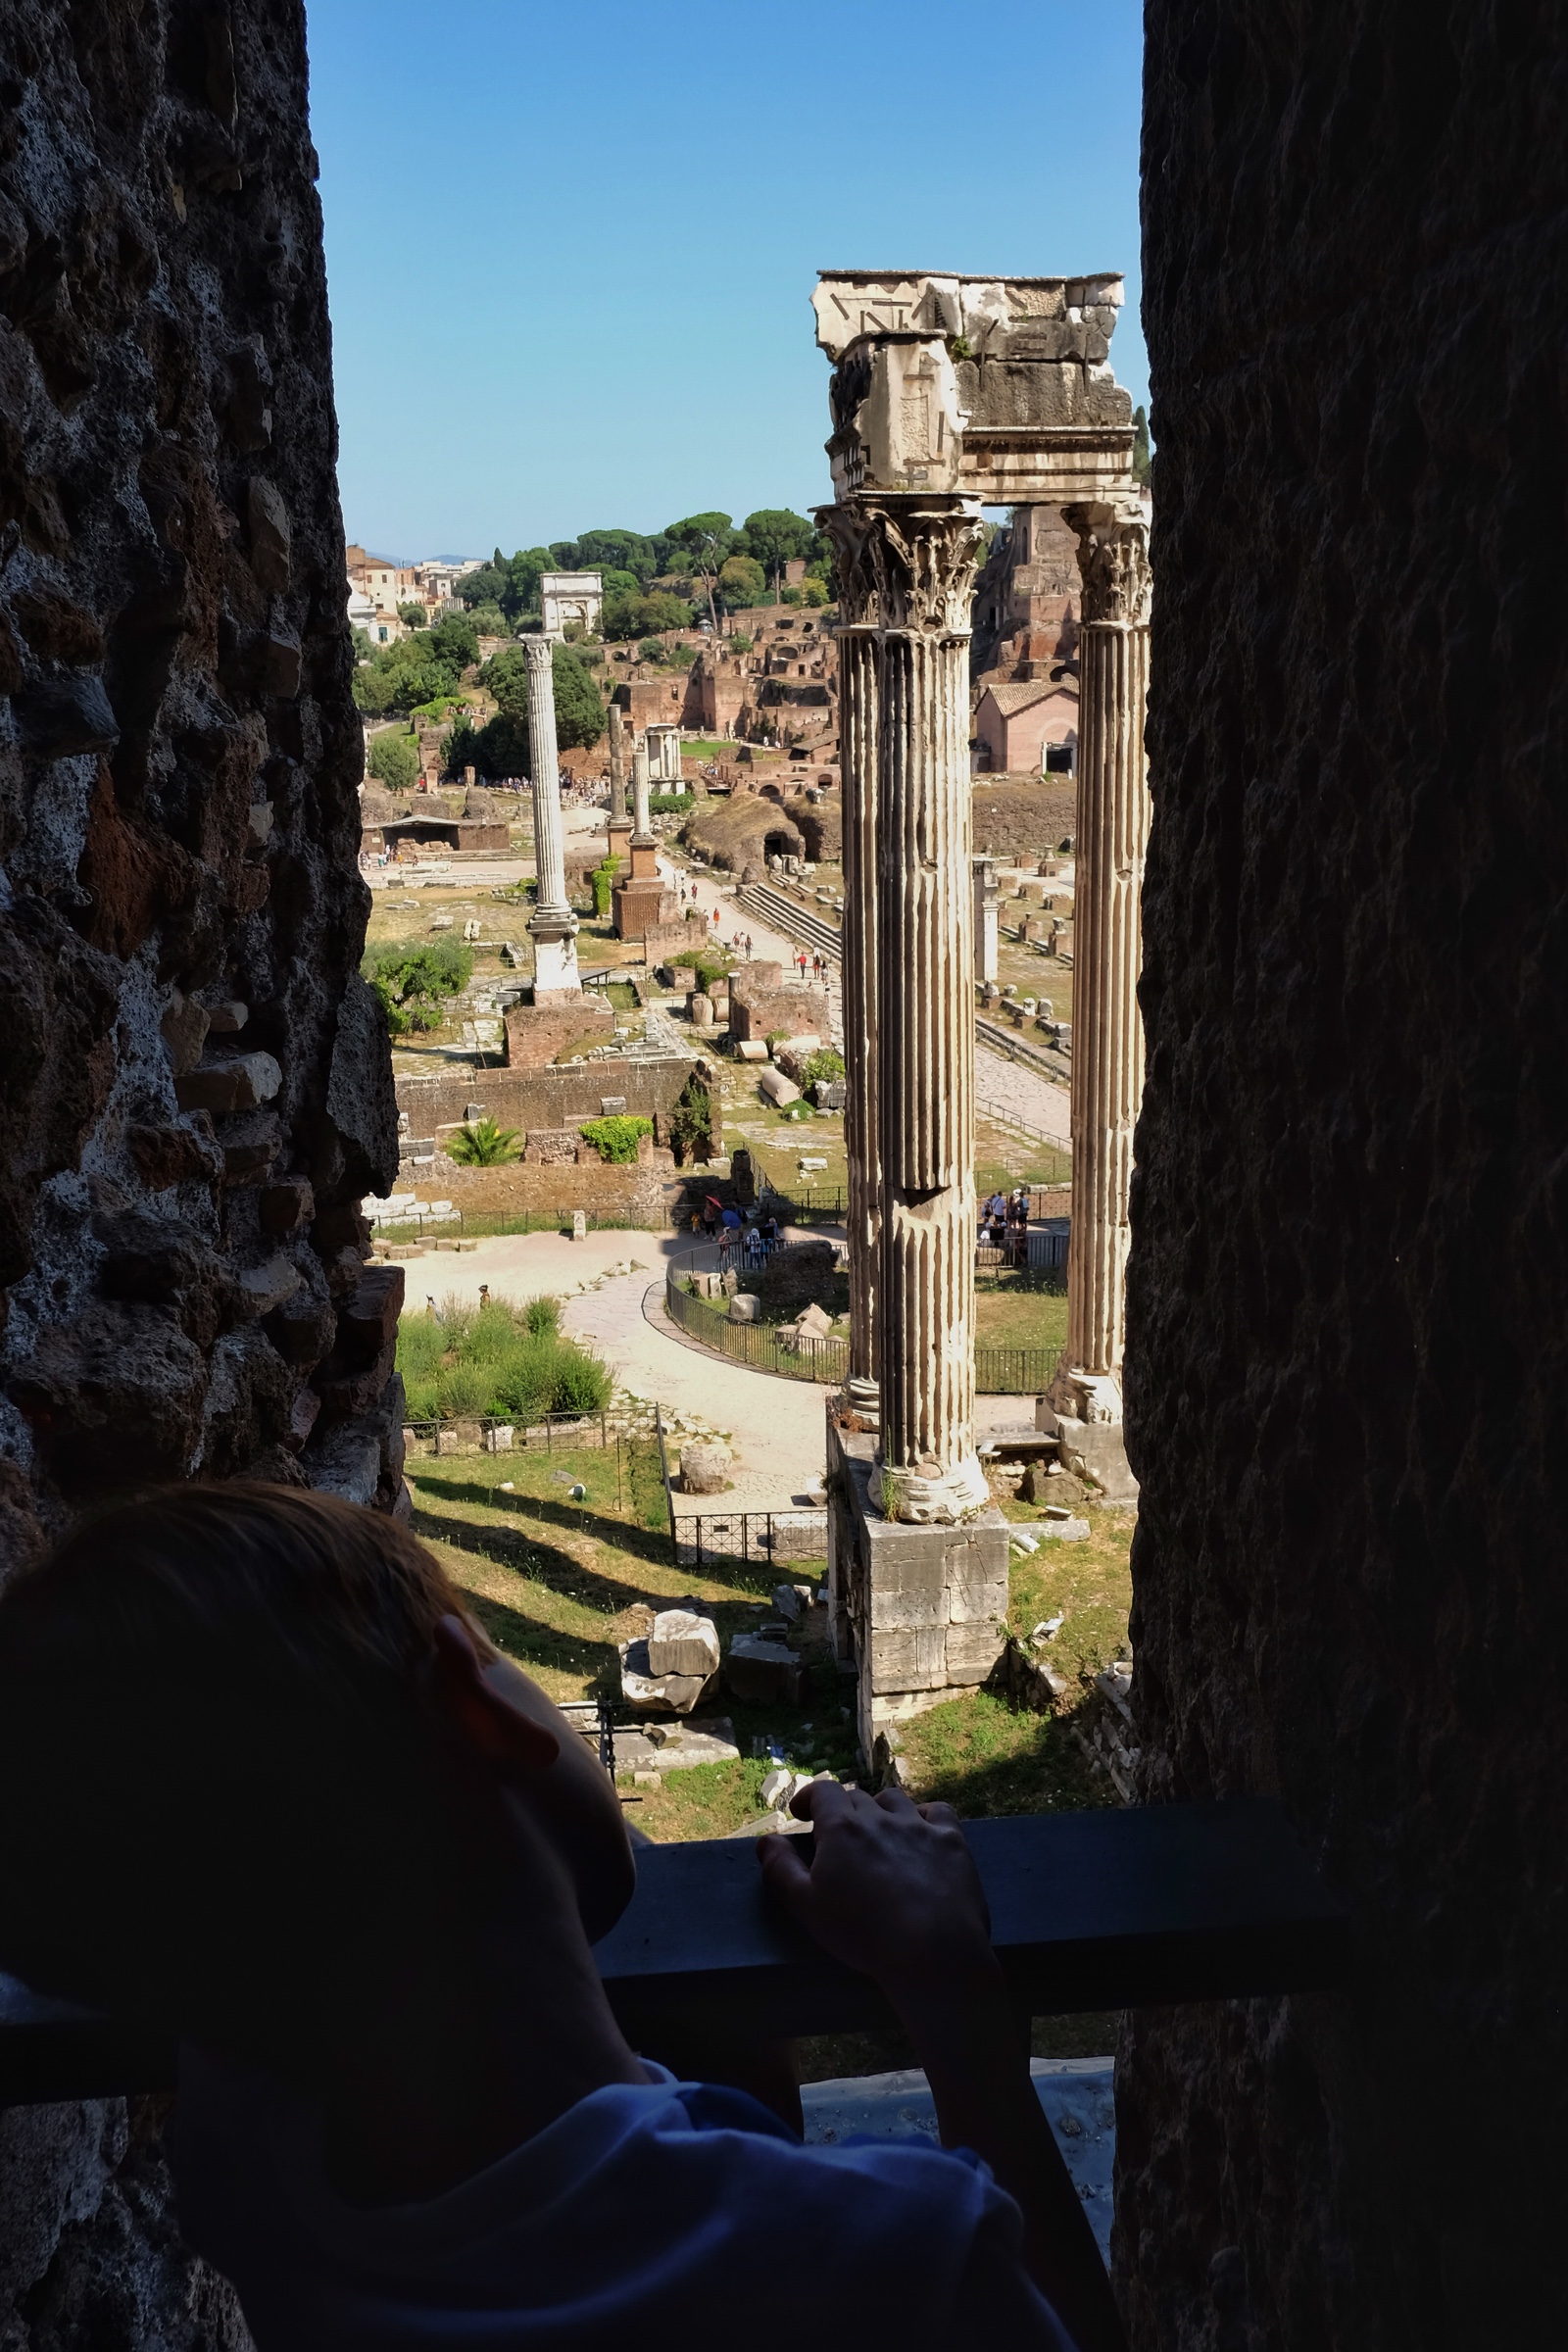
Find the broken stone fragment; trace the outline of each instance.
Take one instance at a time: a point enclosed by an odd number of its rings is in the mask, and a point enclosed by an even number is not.
[[[728,1483],[730,1459],[725,1449],[714,1445],[695,1445],[682,1447],[680,1458],[681,1489],[688,1494],[721,1494]]]
[[[199,1112],[180,1125],[134,1123],[127,1130],[127,1148],[138,1174],[151,1191],[160,1191],[184,1182],[214,1183],[222,1175],[223,1161],[209,1116]]]
[[[638,1640],[619,1646],[621,1687],[623,1702],[646,1711],[681,1715],[688,1715],[716,1680],[712,1674],[656,1675],[650,1669],[648,1641]]]
[[[776,1768],[763,1777],[760,1788],[760,1799],[764,1806],[774,1809],[780,1809],[790,1796],[794,1784],[794,1775],[786,1768]]]
[[[291,1233],[310,1223],[315,1215],[314,1192],[309,1179],[301,1175],[290,1175],[275,1180],[263,1190],[260,1202],[261,1224],[265,1232],[280,1235]]]
[[[263,653],[263,682],[266,693],[283,699],[294,699],[300,690],[302,656],[298,639],[275,633],[267,639]]]
[[[169,1048],[176,1077],[193,1072],[199,1063],[211,1021],[209,1010],[195,999],[182,996],[176,990],[160,1023],[160,1030]],[[181,1103],[181,1108],[197,1106]]]
[[[290,583],[292,528],[288,509],[281,495],[272,483],[259,476],[251,478],[247,491],[247,514],[252,569],[259,584],[270,593],[282,593]]]
[[[13,698],[13,709],[25,750],[40,758],[55,759],[111,751],[119,741],[120,728],[101,678],[93,673],[40,678]]]
[[[208,1364],[169,1306],[99,1300],[71,1322],[43,1330],[32,1357],[11,1374],[8,1389],[31,1426],[35,1444],[62,1489],[73,1494],[147,1480],[180,1477],[187,1471],[198,1441],[208,1381]]]
[[[710,1616],[684,1608],[659,1612],[647,1639],[648,1671],[653,1678],[697,1676],[704,1680],[717,1671],[720,1661],[720,1643],[716,1627]]]
[[[220,1138],[223,1155],[223,1183],[230,1187],[246,1187],[261,1182],[278,1156],[282,1147],[281,1121],[270,1110],[255,1110],[226,1117]]]
[[[247,1268],[236,1278],[235,1289],[244,1311],[255,1318],[269,1314],[296,1293],[302,1286],[303,1278],[299,1269],[288,1256],[278,1253],[260,1264]]]
[[[249,1016],[249,1007],[244,1004],[234,1000],[224,1000],[206,1007],[210,1032],[215,1035],[233,1034],[244,1028]]]
[[[751,1705],[801,1704],[805,1690],[805,1671],[802,1660],[783,1643],[742,1634],[733,1640],[724,1667],[726,1685],[735,1698]]]

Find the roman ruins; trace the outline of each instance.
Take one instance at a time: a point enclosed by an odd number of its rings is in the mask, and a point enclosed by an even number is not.
[[[1113,513],[1120,556],[1133,534],[1131,402],[1107,367],[1120,278],[1006,280],[824,272],[814,298],[819,343],[832,362],[830,456],[836,500],[817,514],[834,543],[839,599],[845,853],[844,1014],[848,1065],[853,1430],[830,1417],[829,1455],[845,1467],[838,1492],[868,1506],[835,1512],[836,1622],[852,1630],[863,1663],[861,1716],[868,1730],[950,1684],[981,1679],[998,1654],[1006,1591],[1006,1539],[974,1449],[973,1094],[974,879],[971,848],[967,653],[982,504],[1057,503],[1082,535]],[[1081,1220],[1093,1245],[1077,1280],[1102,1293],[1124,1282],[1127,1161],[1112,1150],[1126,1074],[1104,1098],[1085,1098],[1102,1214]],[[1097,758],[1112,821],[1133,785],[1142,792],[1144,662],[1107,659],[1097,672]],[[1144,841],[1136,820],[1112,833],[1121,929],[1096,929],[1097,958],[1076,968],[1080,1022],[1106,994],[1102,948],[1136,954],[1136,877],[1119,854],[1125,840]],[[967,1533],[917,1573],[872,1518]],[[1127,1021],[1102,1020],[1106,1071],[1132,1048]],[[1106,591],[1105,628],[1118,646],[1126,633]],[[1075,1133],[1074,1232],[1080,1225]]]
[[[528,927],[534,946],[535,971],[532,1003],[537,1006],[556,1004],[581,994],[576,949],[577,919],[571,908],[565,884],[553,675],[554,639],[542,633],[522,639],[528,677],[528,721],[535,840],[536,903]]]

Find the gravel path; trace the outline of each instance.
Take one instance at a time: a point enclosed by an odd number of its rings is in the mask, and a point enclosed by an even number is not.
[[[728,1432],[736,1458],[732,1489],[690,1507],[709,1511],[781,1509],[799,1501],[824,1469],[824,1390],[711,1357],[671,1336],[663,1319],[663,1268],[668,1258],[690,1247],[690,1237],[605,1229],[574,1243],[552,1232],[482,1239],[473,1251],[407,1261],[409,1301],[416,1310],[426,1294],[474,1300],[483,1282],[495,1296],[519,1301],[548,1291],[564,1298],[563,1330],[594,1347],[620,1386],[636,1396],[661,1403],[667,1424]],[[630,1274],[611,1269],[638,1260]]]

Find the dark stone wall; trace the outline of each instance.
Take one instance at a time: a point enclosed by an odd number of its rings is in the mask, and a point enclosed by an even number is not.
[[[1359,1952],[1349,1992],[1133,2019],[1121,2051],[1116,2264],[1138,2352],[1444,2348],[1529,2340],[1523,2315],[1559,2310],[1564,2180],[1564,1519],[1568,1496],[1568,528],[1567,48],[1560,10],[1382,0],[1149,0],[1144,207],[1156,465],[1151,752],[1154,816],[1145,906],[1149,1084],[1138,1146],[1128,1346],[1129,1449],[1143,1489],[1134,1559],[1137,1709],[1150,1796],[1280,1791],[1355,1917]]]
[[[106,1488],[131,1480],[244,1474],[317,1484],[393,1508],[401,1497],[401,1398],[390,1367],[398,1277],[368,1273],[356,1200],[396,1175],[395,1115],[382,1017],[356,973],[368,901],[356,869],[361,737],[352,703],[325,289],[299,0],[9,0],[0,38],[0,1577]],[[168,2225],[155,2129],[114,2105],[0,2120],[0,2340],[13,2352],[92,2341],[180,2347],[239,2342],[230,2297],[189,2266]]]

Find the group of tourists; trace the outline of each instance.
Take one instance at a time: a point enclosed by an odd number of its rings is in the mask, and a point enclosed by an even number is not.
[[[1027,1256],[1027,1234],[1030,1211],[1028,1187],[1020,1186],[1009,1195],[998,1190],[983,1202],[979,1219],[978,1246],[1000,1250],[1007,1263],[1024,1263]]]

